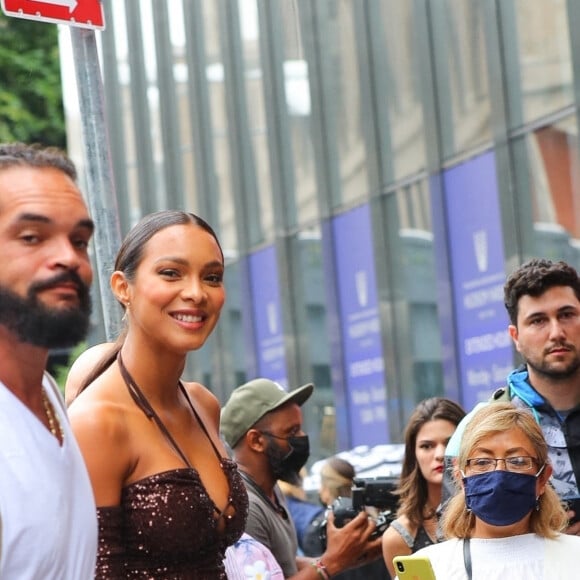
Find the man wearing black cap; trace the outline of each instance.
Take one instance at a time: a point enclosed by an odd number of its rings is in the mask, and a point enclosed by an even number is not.
[[[246,483],[250,505],[246,532],[268,547],[281,565],[286,578],[299,579],[329,578],[341,571],[379,557],[381,553],[380,539],[371,541],[370,537],[375,528],[364,512],[340,529],[333,526],[333,515],[329,515],[327,527],[327,551],[317,560],[296,557],[297,549],[296,531],[289,515],[283,495],[276,483],[279,480],[295,482],[299,471],[307,461],[309,454],[308,436],[303,432],[301,407],[311,395],[314,387],[309,383],[290,392],[271,380],[258,378],[235,389],[223,409],[221,416],[221,433],[230,448]]]

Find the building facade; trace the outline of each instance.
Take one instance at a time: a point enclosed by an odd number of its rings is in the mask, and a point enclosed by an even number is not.
[[[98,35],[112,163],[122,232],[126,232],[142,215],[158,209],[177,208],[199,213],[218,230],[227,261],[226,280],[228,297],[219,325],[203,351],[190,355],[186,379],[201,381],[224,402],[233,388],[254,376],[266,376],[290,387],[313,381],[317,389],[305,409],[306,428],[312,437],[315,459],[349,447],[400,441],[407,416],[422,397],[447,395],[469,408],[501,385],[516,361],[508,334],[502,292],[505,276],[521,262],[536,255],[580,265],[580,179],[578,143],[578,106],[580,102],[580,40],[573,33],[580,21],[580,3],[570,0],[119,0],[103,0],[108,29]],[[77,116],[71,106],[67,111],[71,147],[79,152]]]

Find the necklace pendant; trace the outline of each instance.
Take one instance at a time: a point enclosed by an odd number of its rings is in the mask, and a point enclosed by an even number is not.
[[[64,431],[61,423],[57,413],[50,401],[47,394],[43,386],[42,391],[42,396],[43,404],[50,432],[61,444],[64,440]]]

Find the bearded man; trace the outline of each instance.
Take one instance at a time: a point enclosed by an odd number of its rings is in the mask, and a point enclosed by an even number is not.
[[[249,510],[246,532],[269,548],[283,570],[285,578],[301,580],[329,578],[346,569],[364,564],[381,556],[381,538],[374,539],[375,524],[363,511],[341,528],[334,527],[332,513],[328,515],[326,551],[317,559],[297,556],[298,545],[296,531],[277,481],[296,482],[301,468],[305,465],[309,455],[309,440],[302,428],[302,416],[301,407],[311,395],[314,387],[310,383],[287,393],[281,385],[264,378],[257,378],[235,389],[222,410],[220,430],[245,481],[249,499]]]
[[[45,371],[50,348],[71,347],[84,338],[89,325],[90,313],[89,287],[93,276],[87,248],[95,227],[76,183],[76,169],[70,160],[59,150],[17,143],[0,145],[0,532],[0,578],[93,579],[97,545],[96,509],[85,465],[68,423],[62,398],[54,381]]]

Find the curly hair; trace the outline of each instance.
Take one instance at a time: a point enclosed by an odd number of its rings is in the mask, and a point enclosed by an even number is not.
[[[423,520],[423,511],[427,503],[428,497],[427,482],[421,471],[417,461],[416,452],[416,444],[418,433],[425,423],[435,420],[445,420],[457,426],[465,415],[465,411],[456,403],[452,400],[440,397],[433,397],[424,400],[419,403],[410,417],[405,430],[405,450],[399,485],[395,492],[400,498],[398,516],[405,515],[413,525],[419,526]]]
[[[518,304],[521,297],[527,295],[534,297],[538,297],[551,288],[557,286],[568,286],[572,288],[576,296],[580,302],[580,279],[576,270],[564,261],[553,262],[547,259],[534,258],[521,266],[509,276],[504,286],[504,303],[512,325],[517,326]]]
[[[509,403],[492,403],[477,411],[465,429],[455,469],[457,481],[461,476],[461,471],[465,471],[467,460],[471,452],[484,439],[497,433],[517,428],[528,438],[540,465],[549,464],[548,449],[541,429],[528,409],[518,408]],[[544,492],[538,500],[538,509],[532,511],[530,519],[530,531],[544,537],[553,538],[567,525],[567,516],[561,501],[551,485],[547,484]],[[446,537],[466,538],[471,536],[475,523],[475,517],[466,507],[464,492],[462,488],[450,501],[443,515],[442,530]]]
[[[0,143],[0,170],[8,169],[14,167],[51,168],[59,170],[68,176],[76,183],[77,179],[77,172],[74,164],[63,151],[54,147],[44,147],[39,144],[28,144],[17,142],[12,143]]]

